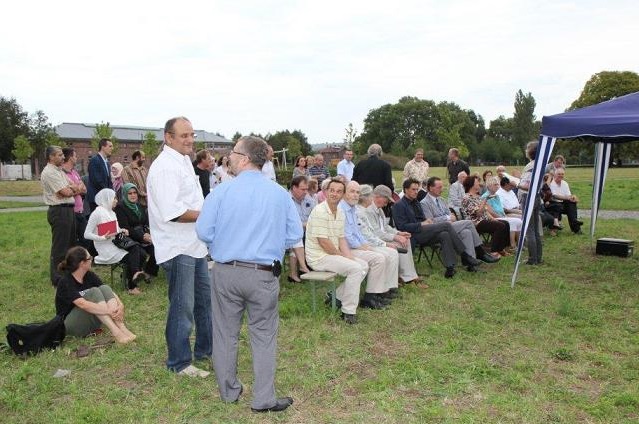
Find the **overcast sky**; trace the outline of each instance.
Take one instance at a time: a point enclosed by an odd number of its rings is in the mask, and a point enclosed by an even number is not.
[[[219,132],[230,138],[235,131],[265,133],[285,129],[302,129],[311,143],[340,142],[350,121],[360,132],[368,111],[408,95],[436,101],[452,101],[483,116],[487,124],[500,115],[512,116],[516,90],[532,93],[537,102],[536,117],[563,112],[580,93],[586,81],[597,72],[608,70],[639,72],[639,6],[632,0],[585,1],[545,0],[517,1],[480,0],[356,1],[133,1],[21,1],[5,3],[0,31],[0,96],[15,97],[26,111],[44,110],[54,125],[63,122],[104,123],[161,127],[167,119],[178,114],[189,117],[197,129]]]

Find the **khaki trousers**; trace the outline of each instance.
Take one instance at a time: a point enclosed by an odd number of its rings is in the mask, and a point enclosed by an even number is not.
[[[366,293],[383,293],[387,291],[385,279],[386,273],[386,259],[384,255],[373,250],[351,249],[351,253],[356,257],[364,261],[368,264],[369,270],[367,278]]]
[[[385,292],[389,289],[398,287],[399,267],[399,255],[396,249],[390,248],[383,246],[374,246],[373,249],[374,251],[382,254],[385,258],[385,270],[386,270],[384,278],[385,286]]]
[[[315,271],[330,271],[346,277],[345,281],[336,288],[336,298],[340,300],[342,304],[341,311],[346,314],[355,314],[359,301],[360,286],[369,269],[367,262],[356,257],[352,260],[338,255],[327,255],[318,261],[309,264]]]
[[[415,280],[418,276],[415,267],[413,256],[412,248],[409,242],[407,248],[408,252],[404,254],[398,254],[399,261],[399,278],[402,282],[406,282]]]

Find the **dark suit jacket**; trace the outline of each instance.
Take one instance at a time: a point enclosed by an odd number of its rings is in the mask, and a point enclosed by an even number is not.
[[[113,188],[110,172],[107,172],[104,161],[100,155],[98,153],[90,159],[88,167],[89,183],[87,186],[87,193],[86,198],[90,203],[94,203],[95,195],[101,190],[105,188]],[[120,193],[116,193],[118,198]]]
[[[394,187],[392,179],[391,165],[375,156],[370,156],[369,158],[359,162],[355,166],[352,179],[360,184],[369,184],[375,187],[378,185],[385,185],[394,191]]]
[[[425,220],[425,216],[420,203],[415,200],[410,202],[405,196],[391,208],[395,225],[398,230],[408,232],[414,234],[419,232],[421,228],[421,222]]]

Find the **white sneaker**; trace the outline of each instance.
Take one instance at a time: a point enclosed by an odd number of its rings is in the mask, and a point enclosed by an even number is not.
[[[198,377],[205,378],[209,376],[210,372],[203,370],[200,369],[192,365],[189,365],[178,373],[180,375],[185,375],[191,377]]]

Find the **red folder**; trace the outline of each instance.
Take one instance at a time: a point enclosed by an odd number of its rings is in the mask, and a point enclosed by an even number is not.
[[[116,233],[117,229],[117,224],[115,220],[103,223],[97,225],[98,235],[103,236],[107,234],[111,234]]]

